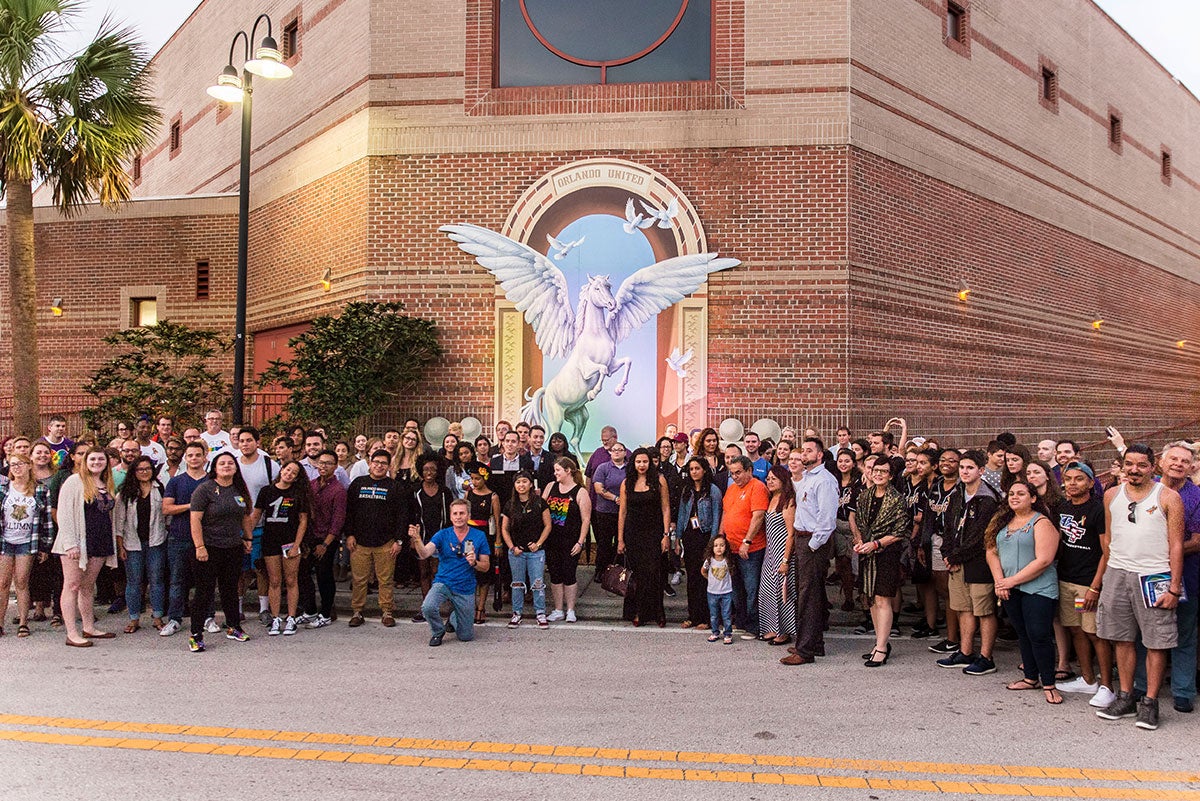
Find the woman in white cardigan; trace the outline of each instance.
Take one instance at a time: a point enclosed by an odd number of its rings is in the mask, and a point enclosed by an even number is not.
[[[165,583],[167,523],[163,513],[163,487],[156,478],[157,470],[154,461],[144,454],[134,461],[119,491],[114,512],[114,524],[117,540],[117,549],[125,564],[127,581],[125,595],[129,621],[123,632],[131,634],[139,630],[143,604],[143,582],[148,584],[153,626],[159,630],[163,628],[166,603],[166,587]]]
[[[62,614],[67,632],[66,645],[74,647],[90,647],[95,639],[111,639],[115,634],[96,630],[93,603],[96,578],[102,566],[117,567],[117,546],[112,514],[115,504],[115,493],[107,456],[104,450],[93,446],[88,451],[81,467],[63,482],[58,501],[57,512],[58,530],[52,552],[61,556],[64,578],[61,600]]]

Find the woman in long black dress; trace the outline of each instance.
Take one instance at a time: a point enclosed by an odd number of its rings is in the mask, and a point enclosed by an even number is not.
[[[620,492],[618,530],[618,554],[626,554],[627,564],[632,570],[635,588],[625,596],[624,611],[627,620],[631,615],[635,627],[653,619],[660,627],[664,626],[662,554],[667,550],[669,540],[670,510],[667,483],[654,466],[648,449],[640,448],[635,451]]]

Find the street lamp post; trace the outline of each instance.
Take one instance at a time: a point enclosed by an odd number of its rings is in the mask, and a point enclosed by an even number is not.
[[[218,77],[216,84],[208,88],[207,93],[218,100],[230,104],[242,105],[238,225],[238,251],[232,411],[233,425],[241,426],[244,422],[248,237],[250,185],[250,155],[253,79],[254,74],[269,79],[285,79],[292,76],[292,69],[286,65],[272,32],[271,20],[267,14],[260,14],[249,33],[240,30],[232,39],[228,62]],[[251,59],[251,49],[259,24],[264,21],[267,26],[267,34]],[[233,64],[236,47],[240,39],[243,43],[243,67],[240,74]]]

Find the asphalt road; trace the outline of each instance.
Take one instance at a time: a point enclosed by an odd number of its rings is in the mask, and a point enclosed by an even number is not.
[[[936,668],[924,642],[901,638],[888,665],[874,671],[861,666],[870,639],[834,631],[827,659],[793,669],[777,664],[783,649],[741,640],[729,647],[707,643],[703,633],[596,622],[509,631],[496,621],[477,629],[478,640],[429,648],[427,626],[403,622],[390,631],[373,622],[352,631],[343,620],[326,629],[270,639],[256,622],[247,625],[253,639],[243,645],[209,634],[209,652],[189,654],[184,635],[160,639],[151,628],[82,650],[65,648],[61,635],[40,625],[30,639],[0,638],[0,799],[65,799],[257,798],[330,799],[361,792],[411,798],[467,792],[509,797],[552,794],[555,798],[784,798],[908,798],[1026,795],[1200,799],[1200,716],[1175,714],[1166,703],[1157,733],[1099,720],[1078,694],[1051,708],[1039,692],[1006,692],[1019,660],[1012,645],[998,649],[999,674],[975,678]]]

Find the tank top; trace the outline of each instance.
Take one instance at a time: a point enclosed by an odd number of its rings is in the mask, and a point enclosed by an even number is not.
[[[1045,516],[1035,512],[1029,521],[1019,529],[1011,530],[1006,526],[997,531],[996,545],[1004,576],[1013,576],[1035,559],[1036,551],[1034,531],[1035,524]],[[1056,567],[1052,564],[1038,576],[1016,587],[1027,594],[1035,594],[1054,599],[1058,598],[1058,583]]]
[[[581,487],[576,485],[570,490],[565,492],[561,491],[559,483],[553,482],[547,495],[546,500],[550,510],[552,527],[551,536],[561,537],[568,536],[578,540],[582,527],[582,519],[577,497]]]
[[[1111,516],[1111,540],[1108,566],[1141,575],[1170,571],[1166,516],[1160,501],[1162,485],[1156,483],[1146,498],[1138,502],[1133,511],[1134,522],[1129,522],[1131,501],[1126,493],[1126,486],[1122,484],[1108,508]]]

